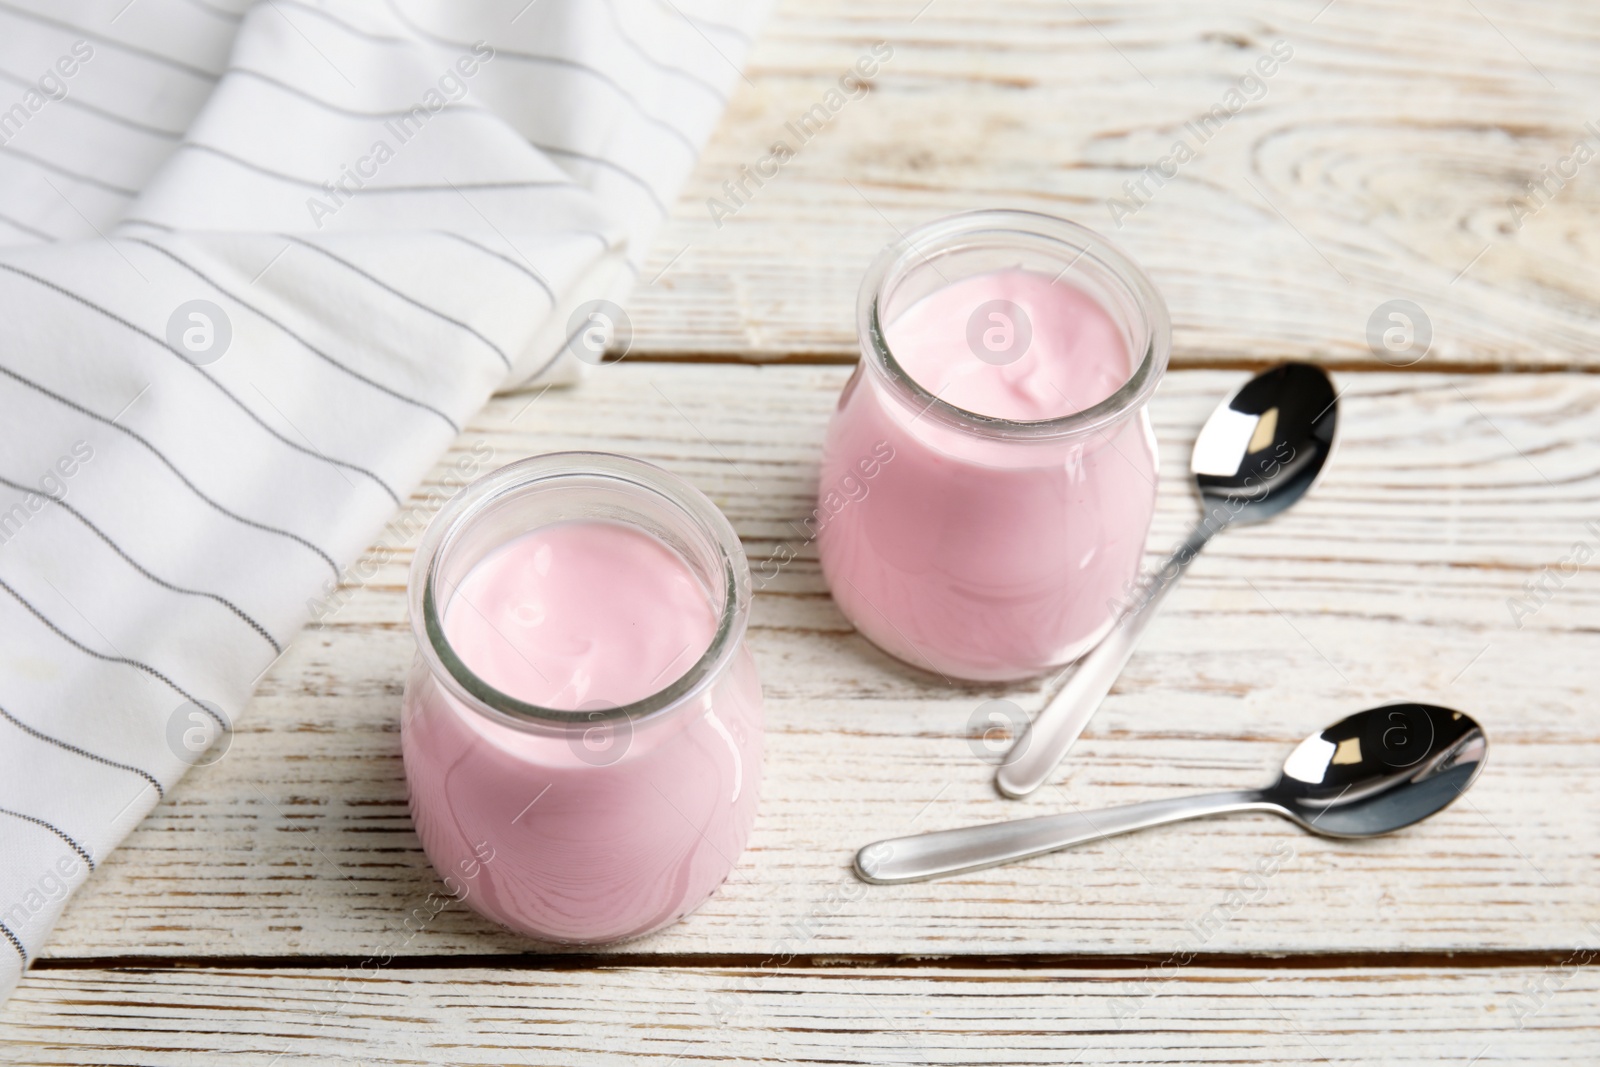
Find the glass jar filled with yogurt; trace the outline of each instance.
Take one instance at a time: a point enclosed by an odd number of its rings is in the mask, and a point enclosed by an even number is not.
[[[728,876],[752,829],[760,780],[763,730],[761,687],[745,639],[751,595],[746,555],[726,518],[701,492],[661,468],[622,456],[579,452],[540,456],[501,468],[463,490],[435,517],[422,538],[409,580],[410,615],[419,650],[404,693],[401,741],[412,815],[426,853],[452,894],[494,921],[545,941],[594,944],[639,936],[674,921],[703,902]]]
[[[1067,220],[1021,211],[981,211],[953,216],[918,228],[878,257],[863,282],[857,305],[861,361],[844,389],[827,434],[814,521],[822,567],[836,603],[860,632],[895,657],[955,679],[1008,680],[1034,675],[1080,657],[1106,634],[1136,581],[1155,504],[1158,465],[1147,405],[1169,362],[1170,323],[1164,302],[1140,267],[1104,238]]]

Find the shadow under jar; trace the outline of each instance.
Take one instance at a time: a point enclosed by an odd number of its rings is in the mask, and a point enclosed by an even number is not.
[[[976,681],[1023,679],[1077,659],[1104,637],[1137,579],[1155,502],[1158,462],[1146,405],[1165,372],[1170,350],[1170,322],[1163,300],[1138,265],[1099,235],[1068,221],[1027,211],[983,211],[953,216],[921,227],[881,254],[865,275],[857,305],[861,360],[840,398],[827,434],[814,519],[822,568],[836,603],[860,632],[891,655],[940,675]]]
[[[760,782],[763,733],[761,688],[745,639],[750,605],[749,566],[728,520],[701,492],[658,467],[622,456],[577,452],[539,456],[501,468],[466,488],[437,515],[423,536],[410,576],[408,607],[419,650],[403,698],[402,748],[412,815],[425,851],[451,893],[488,918],[542,941],[596,944],[637,937],[673,922],[701,904],[726,878],[752,830]],[[560,691],[549,707],[527,702],[485,680],[513,678],[526,668],[531,691]]]

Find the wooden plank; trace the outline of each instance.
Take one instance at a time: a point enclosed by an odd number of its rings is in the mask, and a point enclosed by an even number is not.
[[[968,722],[979,703],[1002,697],[1036,710],[1040,687],[958,689],[889,660],[853,633],[827,597],[812,551],[792,530],[812,506],[817,450],[845,368],[630,365],[600,368],[582,389],[496,400],[465,432],[454,455],[488,443],[499,461],[571,446],[623,450],[667,465],[713,494],[761,562],[787,539],[799,554],[756,599],[752,640],[768,698],[769,735],[762,808],[751,847],[727,885],[691,919],[617,953],[764,953],[799,924],[808,954],[1158,953],[1194,947],[1197,922],[1209,953],[1563,949],[1582,943],[1600,910],[1593,653],[1600,585],[1591,562],[1518,630],[1505,604],[1537,571],[1596,534],[1583,523],[1600,518],[1600,477],[1592,448],[1600,380],[1590,375],[1349,375],[1341,380],[1343,441],[1324,484],[1290,516],[1219,538],[1172,597],[1054,787],[1028,803],[999,800]],[[508,954],[538,949],[455,907],[410,937],[400,920],[439,888],[409,826],[398,748],[398,702],[413,648],[402,599],[408,553],[402,549],[321,626],[304,633],[266,680],[223,761],[191,772],[71,903],[47,951],[52,957]],[[1297,739],[1350,711],[1402,697],[1456,705],[1482,719],[1494,742],[1487,772],[1468,800],[1414,831],[1368,843],[1319,841],[1263,815],[1168,828],[944,882],[864,888],[847,871],[853,848],[890,833],[1265,782]],[[1165,550],[1197,513],[1184,479],[1188,446],[1208,410],[1240,376],[1213,371],[1172,374],[1153,405],[1165,479],[1152,550]],[[1233,922],[1203,923],[1251,867],[1281,847],[1294,852]]]
[[[637,352],[739,355],[761,359],[853,356],[855,288],[874,253],[912,225],[962,209],[1015,206],[1067,216],[1113,237],[1149,269],[1173,310],[1179,363],[1303,358],[1380,367],[1367,342],[1367,321],[1383,302],[1402,297],[1419,303],[1433,325],[1427,366],[1596,367],[1595,316],[1600,294],[1591,235],[1600,231],[1600,184],[1570,157],[1577,140],[1599,149],[1595,54],[1600,8],[1575,0],[1526,8],[1496,2],[1421,8],[1363,0],[1246,0],[1198,6],[1165,0],[1064,5],[1047,0],[792,0],[782,4],[753,49],[748,76],[657,241],[631,306]],[[866,95],[843,100],[832,117],[804,142],[789,126],[837,89],[837,79],[879,40],[893,48]],[[1190,130],[1281,39],[1294,54],[1204,141]],[[1141,172],[1171,155],[1180,139],[1198,154],[1159,188]],[[758,187],[739,171],[763,163],[780,140],[795,154]],[[1138,203],[1124,183],[1143,181],[1149,198],[1116,225],[1108,202]],[[1531,200],[1526,185],[1559,169],[1577,175]],[[723,183],[743,181],[746,191],[731,217],[708,202],[734,203]]]
[[[40,1065],[136,1062],[154,1067],[211,1064],[225,1054],[230,1064],[608,1064],[781,1063],[964,1064],[1306,1063],[1406,1065],[1490,1063],[1593,1064],[1600,1055],[1600,1035],[1591,1024],[1600,999],[1600,977],[1594,970],[1557,966],[1529,969],[1324,971],[1179,968],[1147,973],[1060,970],[748,969],[521,971],[513,969],[383,970],[230,969],[34,971],[0,1015],[8,1064]]]

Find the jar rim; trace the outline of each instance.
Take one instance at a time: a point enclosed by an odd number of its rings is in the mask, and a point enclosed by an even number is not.
[[[597,451],[562,451],[530,457],[498,468],[464,487],[441,508],[422,533],[408,576],[408,611],[419,654],[436,680],[462,704],[485,717],[522,730],[584,726],[624,720],[636,723],[659,716],[688,702],[714,684],[741,647],[748,625],[751,591],[747,559],[736,532],[717,506],[696,487],[660,466],[630,457]],[[495,503],[533,484],[583,478],[590,484],[609,482],[650,494],[669,505],[714,546],[723,592],[716,631],[703,655],[682,674],[660,690],[628,704],[598,709],[557,709],[523,701],[489,684],[466,666],[445,638],[436,586],[441,562],[463,533]]]
[[[1042,442],[1076,438],[1101,431],[1146,404],[1164,375],[1171,354],[1171,321],[1164,299],[1141,267],[1109,239],[1082,225],[1041,212],[1007,209],[985,209],[954,214],[918,226],[884,249],[870,265],[862,281],[857,304],[858,330],[864,361],[918,417],[929,414],[949,427],[999,440]],[[885,288],[915,262],[926,262],[963,241],[985,234],[1040,238],[1078,252],[1062,274],[1090,256],[1127,290],[1144,321],[1147,342],[1139,361],[1123,384],[1106,399],[1081,410],[1046,420],[1023,421],[978,414],[943,400],[916,381],[894,356],[886,340],[880,309]]]

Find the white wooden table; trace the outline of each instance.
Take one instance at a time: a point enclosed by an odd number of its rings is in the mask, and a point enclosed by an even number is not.
[[[719,133],[661,237],[633,302],[634,348],[579,389],[498,399],[466,429],[456,454],[486,441],[500,461],[572,446],[623,451],[669,466],[709,492],[739,529],[753,563],[799,554],[756,599],[751,636],[766,688],[769,728],[761,817],[730,883],[693,917],[653,937],[606,952],[548,954],[457,907],[406,923],[438,888],[407,816],[398,744],[399,687],[413,651],[402,599],[408,551],[400,551],[268,674],[225,759],[192,773],[91,880],[0,1017],[0,1062],[24,1064],[981,1063],[1287,1062],[1595,1064],[1600,1056],[1600,930],[1599,576],[1594,562],[1546,580],[1550,597],[1519,625],[1507,603],[1581,543],[1600,553],[1599,183],[1586,169],[1520,214],[1506,206],[1600,120],[1600,11],[1591,4],[1463,0],[1411,6],[1344,0],[1211,4],[1020,0],[794,0],[771,21]],[[1164,479],[1151,556],[1171,545],[1196,511],[1183,477],[1189,442],[1217,397],[1250,370],[1289,357],[1331,364],[1343,391],[1341,451],[1316,494],[1282,520],[1219,539],[1176,592],[1054,785],[1024,804],[997,799],[968,718],[987,699],[1038,708],[1038,686],[959,689],[890,661],[854,633],[829,600],[814,555],[788,525],[810,512],[821,433],[854,356],[853,291],[871,253],[916,221],[972,206],[1038,207],[1110,232],[1149,268],[1176,319],[1175,363],[1154,405]],[[866,888],[848,873],[852,849],[886,833],[1264,782],[1296,739],[1347,712],[1401,697],[1454,705],[1481,719],[1494,743],[1486,773],[1466,800],[1413,831],[1364,844],[1316,840],[1264,815],[1167,828],[935,884]],[[869,95],[851,100],[720,227],[705,206],[879,39],[894,46]],[[1118,229],[1106,207],[1279,38],[1294,56]],[[1414,299],[1432,320],[1432,348],[1400,371],[1369,350],[1368,316],[1394,298]],[[1262,891],[1234,897],[1242,873],[1284,846],[1293,850]]]

